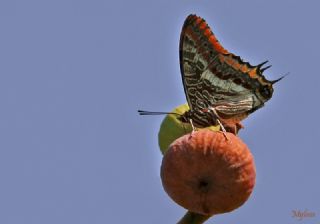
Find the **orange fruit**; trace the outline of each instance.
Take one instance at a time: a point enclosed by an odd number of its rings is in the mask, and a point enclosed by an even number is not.
[[[256,174],[253,157],[248,148],[240,138],[230,133],[225,133],[208,130],[200,130],[191,134],[187,134],[179,138],[172,143],[163,158],[161,168],[161,176],[163,187],[168,194],[176,203],[193,212],[205,215],[211,215],[229,212],[241,206],[249,197],[254,187]]]

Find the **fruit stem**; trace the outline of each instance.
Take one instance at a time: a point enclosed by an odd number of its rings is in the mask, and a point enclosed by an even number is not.
[[[203,223],[211,217],[209,214],[208,216],[196,213],[189,211],[184,215],[184,217],[176,224],[201,224]]]

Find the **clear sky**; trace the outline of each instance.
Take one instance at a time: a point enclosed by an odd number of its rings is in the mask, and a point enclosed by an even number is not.
[[[257,183],[252,195],[245,205],[231,213],[216,216],[206,223],[239,223],[280,224],[289,223],[320,224],[320,189],[319,170],[320,148],[319,95],[320,5],[319,1],[268,0],[216,1],[163,0],[159,1],[83,0],[0,0],[0,224],[84,224],[131,223],[152,224],[175,223],[186,211],[171,201],[162,188],[159,171],[162,157],[157,144],[157,134],[163,116],[139,117],[136,109],[168,111],[186,102],[180,76],[178,54],[179,36],[183,22],[188,14],[195,13],[205,18],[224,47],[255,65],[267,59],[274,66],[265,73],[268,79],[275,79],[288,72],[289,76],[275,85],[274,96],[266,105],[245,120],[240,136],[247,143],[255,158],[257,173]],[[316,217],[299,221],[292,217],[292,210],[315,212]]]

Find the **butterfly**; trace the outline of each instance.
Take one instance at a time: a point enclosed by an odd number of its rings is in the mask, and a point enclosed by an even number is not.
[[[228,52],[219,42],[204,19],[191,13],[186,19],[181,30],[179,49],[180,68],[184,90],[189,108],[189,110],[182,114],[162,112],[153,112],[138,110],[141,115],[175,114],[181,122],[191,123],[193,129],[219,125],[224,132],[228,131],[236,134],[243,127],[240,122],[253,112],[262,107],[273,96],[273,84],[281,80],[284,76],[272,81],[267,80],[262,73],[272,65],[262,68],[268,61],[263,62],[255,66],[243,61],[240,57]]]
[[[250,114],[263,106],[273,95],[273,84],[284,78],[282,77],[276,80],[270,81],[265,78],[262,73],[271,66],[263,67],[268,61],[255,66],[243,61],[240,57],[233,54],[224,49],[218,41],[205,20],[198,16],[191,14],[186,19],[182,28],[180,39],[179,53],[180,61],[180,67],[185,95],[190,109],[179,117],[180,121],[185,122],[190,122],[193,126],[201,128],[219,124],[222,130],[237,133],[239,129],[243,127],[240,122]]]

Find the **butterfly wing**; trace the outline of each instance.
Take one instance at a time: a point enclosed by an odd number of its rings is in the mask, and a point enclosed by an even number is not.
[[[182,79],[185,93],[190,109],[193,110],[197,108],[196,99],[195,95],[197,91],[197,87],[202,74],[207,68],[210,62],[214,60],[219,54],[228,52],[219,44],[212,32],[203,19],[194,15],[189,15],[185,21],[182,30],[180,38],[179,54],[180,58],[180,70],[182,75]],[[203,28],[201,31],[200,27]]]
[[[263,106],[265,102],[271,98],[273,91],[272,86],[272,82],[267,80],[262,74],[261,65],[253,66],[246,62],[243,62],[240,57],[236,56],[224,49],[218,41],[205,21],[205,20],[195,15],[189,15],[185,21],[181,32],[179,49],[180,61],[180,66],[185,94],[191,111],[199,111],[211,107],[216,107],[220,115],[228,117],[241,116],[245,113],[248,114]]]

